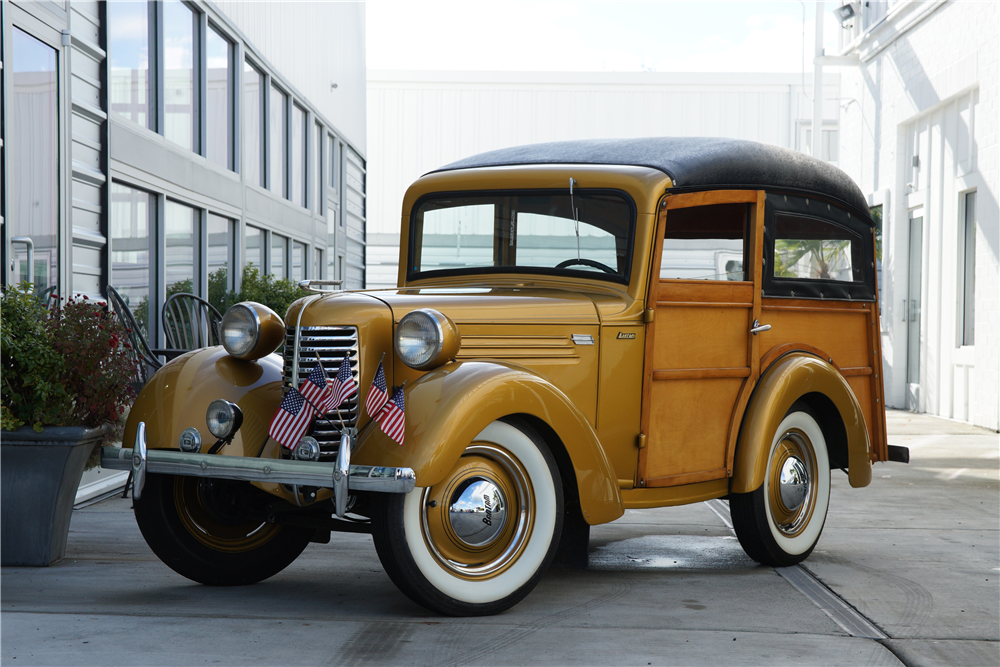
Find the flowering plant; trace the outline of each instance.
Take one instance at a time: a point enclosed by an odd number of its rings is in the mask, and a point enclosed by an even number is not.
[[[135,373],[134,362],[129,358],[126,330],[104,303],[92,303],[85,297],[63,301],[54,295],[51,308],[37,298],[29,284],[7,288],[0,301],[0,341],[2,345],[2,390],[0,396],[3,429],[10,430],[29,423],[39,433],[46,426],[78,426],[95,427],[110,422],[120,431],[124,416],[134,397],[131,381]]]

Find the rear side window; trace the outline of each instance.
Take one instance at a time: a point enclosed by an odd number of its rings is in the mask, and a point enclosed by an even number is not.
[[[820,219],[778,213],[776,217],[773,275],[779,278],[818,280],[830,280],[844,282],[862,282],[864,278],[864,268],[861,253],[862,245],[860,236],[847,229]]]
[[[746,234],[748,215],[748,204],[718,204],[712,205],[670,210],[667,214],[660,273],[660,280],[673,279],[727,281],[746,281]]]
[[[779,297],[874,301],[875,297],[874,248],[873,223],[869,216],[846,210],[831,202],[805,197],[768,193],[765,202],[764,255],[763,287],[764,296]]]

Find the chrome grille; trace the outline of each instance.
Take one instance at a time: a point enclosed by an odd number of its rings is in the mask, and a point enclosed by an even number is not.
[[[356,327],[345,326],[300,327],[297,350],[295,346],[295,327],[287,327],[286,334],[283,375],[283,385],[298,387],[315,366],[317,354],[329,378],[335,377],[344,357],[348,356],[355,382],[358,378],[358,336]],[[340,439],[340,421],[337,410],[325,416],[315,418],[310,434],[320,443],[322,461],[336,461]],[[339,407],[339,412],[348,427],[356,426],[359,414],[359,396],[355,395]],[[297,358],[297,376],[293,383],[292,372]]]

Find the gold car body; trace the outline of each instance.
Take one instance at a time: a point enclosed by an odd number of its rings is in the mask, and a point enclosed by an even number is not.
[[[524,415],[566,458],[585,519],[591,526],[619,518],[626,509],[684,504],[755,490],[763,480],[769,437],[795,400],[812,395],[823,420],[838,436],[831,438],[831,467],[848,468],[852,487],[868,485],[872,461],[887,461],[877,301],[770,297],[762,291],[766,206],[770,193],[756,189],[718,189],[682,193],[663,171],[643,166],[548,164],[460,169],[429,174],[412,185],[403,199],[398,289],[311,295],[293,304],[283,320],[288,327],[349,326],[358,329],[357,379],[362,403],[381,358],[389,385],[406,385],[406,444],[399,446],[376,428],[364,430],[369,418],[359,409],[357,426],[363,431],[351,463],[413,468],[418,486],[432,486],[448,472],[476,434],[497,418]],[[437,192],[565,188],[571,178],[579,188],[607,188],[624,192],[635,204],[635,236],[627,285],[584,277],[518,273],[407,279],[410,215],[419,198]],[[254,361],[239,361],[216,347],[184,354],[155,375],[135,403],[124,438],[131,443],[138,421],[146,421],[150,448],[175,449],[182,429],[192,426],[207,434],[204,411],[210,401],[222,397],[241,406],[245,424],[221,455],[279,458],[281,448],[266,436],[268,423],[282,397],[283,362],[276,354]],[[722,282],[659,279],[665,221],[682,209],[729,202],[749,206],[747,280]],[[403,315],[424,307],[442,312],[456,324],[462,343],[454,361],[424,372],[407,367],[393,352],[393,332]],[[288,489],[276,484],[254,483],[272,494],[299,502]],[[770,330],[750,334],[757,322],[771,324]],[[328,499],[333,491],[321,490],[316,500]]]

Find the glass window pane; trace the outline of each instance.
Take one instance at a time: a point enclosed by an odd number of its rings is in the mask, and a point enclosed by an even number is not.
[[[291,200],[302,207],[308,207],[308,201],[306,197],[306,166],[305,159],[306,137],[306,114],[302,108],[293,104],[292,109],[292,192]]]
[[[264,235],[263,230],[248,225],[245,232],[246,242],[246,266],[252,265],[262,272],[264,263],[263,264]]]
[[[317,123],[315,126],[315,145],[314,154],[311,161],[312,174],[311,179],[314,186],[315,198],[315,211],[320,215],[325,215],[325,192],[323,170],[323,147],[325,139],[322,125]]]
[[[975,299],[976,233],[976,191],[965,194],[964,249],[964,278],[963,282],[964,304],[963,310],[964,314],[962,326],[963,330],[963,338],[962,345],[975,345]]]
[[[168,200],[165,209],[165,234],[166,244],[164,260],[165,272],[166,298],[175,293],[184,292],[199,295],[196,267],[200,266],[197,218],[198,213],[194,208]]]
[[[721,204],[672,210],[668,212],[659,279],[715,280],[720,281],[743,281],[747,279],[744,264],[744,243],[748,208],[746,204]]]
[[[227,168],[231,167],[230,133],[231,122],[230,99],[230,58],[232,50],[231,43],[220,35],[214,28],[209,27],[207,41],[206,155],[207,159],[214,163]]]
[[[243,123],[244,153],[243,157],[247,182],[260,186],[264,184],[262,155],[263,151],[263,100],[264,76],[248,62],[244,62],[243,101]]]
[[[305,279],[306,246],[302,243],[298,242],[293,242],[292,246],[291,279],[296,282]]]
[[[143,336],[148,340],[149,306],[149,297],[153,280],[153,238],[152,231],[153,195],[112,182],[110,219],[111,235],[111,269],[110,284],[120,292],[135,318]]]
[[[328,180],[329,186],[335,190],[338,190],[339,166],[339,161],[337,141],[333,135],[329,135],[327,155],[328,163]]]
[[[149,5],[145,2],[112,2],[107,4],[108,23],[107,32],[111,82],[110,86],[111,106],[112,111],[141,125],[148,127],[149,83],[149,40],[148,19]]]
[[[11,96],[8,114],[11,126],[7,136],[8,162],[12,184],[7,221],[9,236],[29,236],[33,242],[33,266],[28,266],[27,245],[11,243],[17,264],[15,281],[31,280],[39,293],[56,284],[58,279],[59,163],[58,98],[56,50],[14,26],[12,50]]]
[[[862,247],[861,239],[847,229],[818,219],[778,214],[776,218],[773,276],[781,278],[789,278],[827,280],[851,282],[864,280],[864,267],[860,254]]]
[[[271,256],[270,260],[271,266],[271,273],[280,278],[287,277],[286,270],[286,258],[288,246],[288,238],[271,233]]]
[[[208,277],[208,301],[223,313],[226,306],[226,296],[230,288],[231,282],[230,276],[232,263],[233,247],[233,222],[226,218],[209,213],[207,220],[208,228],[208,255],[207,259]]]
[[[270,165],[268,189],[285,197],[287,191],[286,186],[286,139],[287,111],[286,102],[287,96],[279,89],[272,85],[270,92],[269,129],[270,137],[269,142],[270,152],[269,161]]]
[[[322,277],[323,255],[323,251],[319,248],[315,248],[313,257],[314,257],[313,263],[310,271],[309,278],[314,279],[319,279]]]
[[[186,5],[178,0],[166,0],[163,4],[164,76],[165,137],[188,150],[194,149],[194,71],[193,67],[194,25],[194,12]]]

